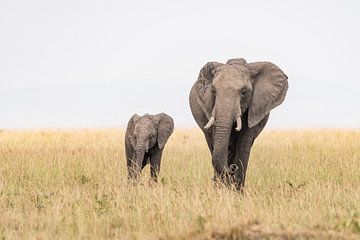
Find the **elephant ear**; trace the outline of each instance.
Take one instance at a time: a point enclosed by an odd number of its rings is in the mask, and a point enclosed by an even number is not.
[[[172,118],[168,115],[164,113],[161,113],[154,116],[155,119],[158,123],[158,130],[157,139],[158,145],[160,149],[164,149],[163,148],[174,129],[174,123]]]
[[[248,123],[249,127],[251,128],[258,124],[271,110],[279,105],[284,101],[288,88],[288,78],[284,72],[278,67],[274,64],[270,62],[256,62],[247,64],[252,79],[254,88],[251,103],[249,108]]]
[[[128,135],[131,144],[134,148],[136,145],[136,141],[134,137],[134,133],[135,127],[137,120],[141,117],[136,114],[133,114],[128,123],[126,133],[127,131]]]
[[[200,71],[197,82],[196,88],[198,95],[198,102],[201,107],[203,110],[207,118],[210,119],[212,110],[214,105],[214,98],[211,87],[211,84],[213,80],[216,70],[217,67],[223,65],[223,64],[216,62],[208,62],[208,63],[204,65]]]

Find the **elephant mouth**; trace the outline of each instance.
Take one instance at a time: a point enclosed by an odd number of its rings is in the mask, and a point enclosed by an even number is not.
[[[238,110],[235,118],[236,126],[235,131],[240,131],[242,128],[242,121],[241,119],[242,115],[242,111],[240,106],[239,105]],[[205,126],[204,127],[205,130],[210,129],[214,124],[216,119],[215,118],[215,112],[213,109],[213,112],[209,120]],[[215,110],[215,107],[214,108]]]

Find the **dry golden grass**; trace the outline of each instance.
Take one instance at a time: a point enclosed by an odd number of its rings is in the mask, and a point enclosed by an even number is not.
[[[338,130],[266,131],[256,140],[249,164],[246,189],[243,195],[227,189],[214,189],[211,179],[213,173],[209,154],[202,135],[198,129],[176,130],[165,148],[160,177],[161,181],[155,186],[149,186],[149,167],[145,167],[141,184],[136,187],[128,186],[123,143],[124,130],[103,130],[51,131],[0,131],[0,239],[151,239],[155,238],[192,239],[254,239],[267,238],[271,239],[314,238],[352,239],[360,238],[360,131]]]

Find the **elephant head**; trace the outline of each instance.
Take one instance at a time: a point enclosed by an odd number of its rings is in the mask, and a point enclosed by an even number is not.
[[[127,129],[128,137],[134,152],[132,159],[132,175],[137,175],[140,171],[141,167],[144,156],[150,149],[157,146],[159,149],[163,149],[165,144],[172,133],[174,128],[174,123],[171,117],[164,113],[153,115],[146,114],[142,116],[135,114],[132,116],[128,123]]]
[[[204,127],[205,131],[211,127],[213,131],[213,145],[212,162],[217,174],[221,175],[230,171],[227,163],[229,138],[234,125],[235,131],[239,131],[244,127],[252,128],[258,124],[271,110],[282,103],[285,97],[288,87],[287,77],[281,69],[271,62],[260,62],[248,63],[242,58],[228,60],[226,64],[211,62],[207,63],[201,70],[198,79],[196,87],[198,95],[198,102],[209,121]],[[242,115],[248,110],[247,119]]]

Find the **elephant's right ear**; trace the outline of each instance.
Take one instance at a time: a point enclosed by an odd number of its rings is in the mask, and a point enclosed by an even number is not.
[[[138,114],[133,114],[131,118],[128,123],[126,133],[127,131],[128,135],[131,144],[134,148],[136,145],[136,141],[134,137],[134,132],[136,123],[140,116],[136,115]]]
[[[199,97],[198,102],[201,107],[205,113],[206,117],[210,119],[212,111],[214,104],[214,98],[211,87],[211,84],[213,80],[216,70],[217,67],[223,65],[223,64],[216,62],[208,62],[208,63],[204,65],[200,71],[197,82],[196,89]]]

